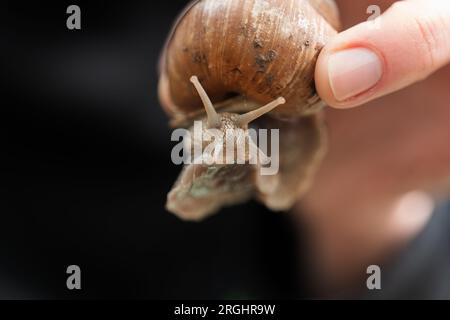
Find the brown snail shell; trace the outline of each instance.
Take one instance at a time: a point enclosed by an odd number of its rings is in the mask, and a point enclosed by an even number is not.
[[[170,117],[173,126],[189,126],[194,119],[204,117],[205,113],[202,101],[189,79],[195,74],[218,112],[224,111],[238,113],[248,112],[279,97],[284,97],[286,103],[270,112],[269,116],[257,121],[257,125],[266,128],[280,128],[280,173],[275,177],[270,178],[254,175],[245,182],[221,181],[220,185],[227,184],[245,185],[246,193],[238,188],[234,195],[228,194],[221,199],[221,195],[213,190],[217,184],[206,184],[210,190],[209,198],[194,197],[185,202],[180,195],[180,189],[189,197],[188,191],[193,185],[192,177],[198,177],[200,172],[206,172],[204,168],[186,168],[168,198],[168,209],[187,219],[199,219],[223,206],[243,201],[253,195],[275,211],[289,209],[307,186],[323,154],[325,142],[320,112],[323,105],[315,90],[314,81],[315,63],[322,47],[336,34],[339,27],[339,15],[333,0],[197,0],[188,5],[174,26],[161,56],[160,67],[159,97],[162,105]],[[272,183],[275,187],[267,189],[266,185]],[[209,203],[208,208],[202,207],[202,203]],[[247,186],[249,180],[252,187]]]
[[[168,41],[161,63],[160,95],[162,104],[171,116],[177,117],[202,108],[200,99],[188,80],[193,75],[197,75],[214,103],[222,101],[233,95],[243,95],[252,100],[262,104],[282,95],[288,101],[285,105],[275,111],[290,117],[294,114],[301,115],[318,104],[319,100],[315,92],[313,79],[315,60],[324,44],[337,32],[327,21],[337,25],[337,15],[331,1],[283,0],[205,0],[193,2],[178,21]],[[326,19],[317,9],[327,15]]]

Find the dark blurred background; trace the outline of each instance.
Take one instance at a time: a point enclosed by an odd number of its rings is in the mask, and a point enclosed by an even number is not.
[[[6,89],[1,102],[2,140],[6,139],[2,152],[0,226],[0,299],[24,298],[155,298],[300,298],[305,296],[306,284],[299,274],[302,262],[296,259],[297,245],[296,233],[288,215],[272,213],[255,203],[230,208],[200,224],[182,222],[164,210],[165,198],[181,168],[172,164],[170,158],[171,144],[167,117],[160,108],[156,94],[158,56],[174,19],[187,1],[67,1],[24,1],[3,3],[2,16],[2,87]],[[82,290],[69,291],[66,287],[66,267],[72,264],[80,265],[82,273]],[[66,8],[72,4],[80,5],[82,30],[66,29]]]

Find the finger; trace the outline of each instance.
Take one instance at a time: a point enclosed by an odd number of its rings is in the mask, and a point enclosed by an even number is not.
[[[388,11],[374,21],[368,21],[355,26],[339,34],[322,51],[318,60],[315,77],[317,90],[322,99],[331,106],[339,108],[347,108],[357,106],[376,98],[398,90],[425,78],[438,69],[450,62],[450,0],[411,0],[395,2]]]

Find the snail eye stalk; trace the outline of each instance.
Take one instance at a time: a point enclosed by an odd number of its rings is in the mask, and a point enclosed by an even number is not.
[[[260,108],[239,116],[237,120],[237,123],[239,127],[243,127],[247,125],[251,122],[271,111],[278,106],[286,103],[285,99],[283,97],[279,97],[279,98]]]
[[[204,105],[207,115],[207,121],[209,128],[216,128],[220,126],[220,120],[219,116],[215,110],[213,105],[207,94],[202,86],[199,81],[197,76],[192,76],[190,79],[191,83],[192,82],[196,89]]]

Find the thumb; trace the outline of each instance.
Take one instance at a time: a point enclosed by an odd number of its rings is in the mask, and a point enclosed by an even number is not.
[[[450,0],[410,0],[396,2],[381,16],[375,21],[365,22],[355,26],[337,35],[322,51],[318,59],[315,76],[317,90],[322,99],[331,106],[339,108],[347,108],[357,106],[376,98],[393,92],[425,78],[438,69],[450,62]]]

